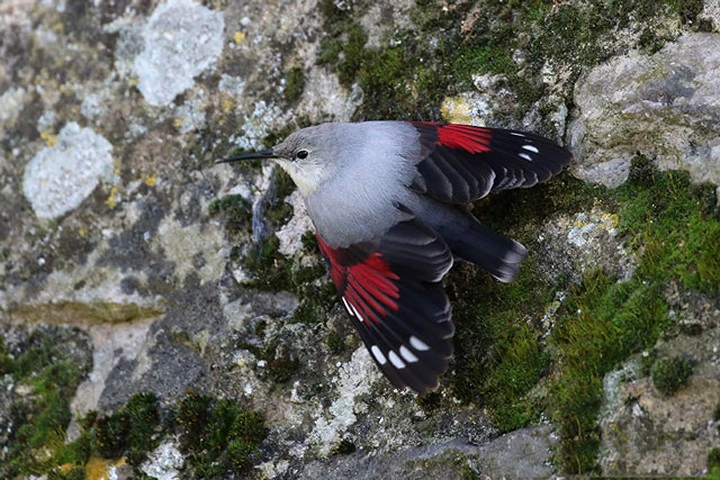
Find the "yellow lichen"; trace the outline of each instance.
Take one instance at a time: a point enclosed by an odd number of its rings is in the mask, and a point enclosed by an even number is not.
[[[234,105],[234,101],[230,98],[227,98],[223,100],[222,105],[222,109],[225,114],[229,113],[232,109]]]
[[[177,119],[176,117],[173,123],[173,124],[176,129],[179,129],[183,124],[186,120],[186,117],[178,117]]]
[[[619,221],[618,214],[603,213],[601,217],[601,224],[602,228],[609,231],[617,228]]]
[[[111,190],[110,194],[105,202],[105,205],[109,206],[110,208],[114,208],[117,204],[118,190],[116,186],[113,186]]]
[[[246,38],[246,34],[244,32],[238,31],[236,33],[235,31],[234,40],[236,44],[238,44],[242,43],[245,39]]]
[[[86,465],[85,471],[87,480],[105,480],[109,478],[109,469],[110,465],[108,461],[104,459],[98,457],[92,456]]]
[[[461,97],[446,97],[441,106],[440,112],[443,119],[451,123],[469,124],[473,121],[472,112],[472,107],[468,101]]]
[[[40,133],[40,135],[41,139],[45,141],[45,142],[48,147],[52,147],[56,144],[57,140],[57,135],[49,131],[44,131]]]
[[[155,186],[157,182],[157,178],[155,175],[151,175],[145,179],[145,184],[150,187],[151,187]]]

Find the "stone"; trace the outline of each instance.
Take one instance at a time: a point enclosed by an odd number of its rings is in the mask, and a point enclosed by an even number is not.
[[[44,148],[33,157],[27,165],[23,179],[23,192],[32,205],[36,215],[42,218],[56,218],[79,206],[91,193],[101,180],[112,181],[114,170],[112,154],[112,145],[102,136],[87,128],[81,128],[76,122],[69,122],[60,132],[54,145]]]
[[[171,0],[159,5],[150,17],[142,32],[144,48],[134,61],[134,72],[139,80],[138,87],[150,105],[166,105],[173,101],[176,96],[192,86],[195,77],[213,65],[223,50],[224,16],[190,0]]]
[[[627,179],[630,161],[638,153],[654,159],[661,169],[687,169],[696,182],[720,183],[720,163],[712,154],[720,143],[720,77],[716,74],[720,69],[720,35],[708,33],[684,34],[650,57],[636,50],[594,68],[579,80],[575,88],[574,96],[577,112],[569,128],[570,144],[574,151],[577,164],[573,172],[580,178],[615,188]]]

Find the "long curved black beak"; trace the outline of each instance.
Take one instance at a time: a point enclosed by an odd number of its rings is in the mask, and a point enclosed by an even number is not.
[[[278,157],[274,153],[272,148],[270,148],[265,150],[257,152],[252,152],[232,157],[215,160],[214,164],[226,163],[246,160],[259,159],[274,158]]]

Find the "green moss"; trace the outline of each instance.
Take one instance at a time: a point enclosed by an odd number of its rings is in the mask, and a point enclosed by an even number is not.
[[[74,330],[42,326],[29,335],[22,346],[22,350],[13,355],[7,347],[3,347],[4,352],[0,352],[6,372],[12,374],[16,382],[28,386],[31,391],[28,402],[17,405],[15,414],[19,420],[13,441],[5,455],[5,464],[0,466],[0,476],[14,477],[21,474],[44,473],[58,465],[56,458],[64,449],[65,431],[72,417],[69,404],[79,384],[89,371],[90,364],[72,351],[82,347],[79,343],[83,337],[75,337]]]
[[[62,470],[58,469],[49,471],[47,476],[48,480],[86,480],[86,475],[85,468],[82,466],[72,466],[66,470]]]
[[[337,331],[332,330],[328,332],[326,343],[331,353],[337,355],[345,351],[347,347],[346,345],[344,336],[338,333]]]
[[[459,480],[479,480],[483,478],[477,471],[472,468],[466,463],[460,467],[460,473]]]
[[[599,432],[596,421],[602,398],[602,380],[604,375],[612,370],[631,354],[652,346],[668,323],[667,308],[659,288],[636,281],[621,283],[599,272],[586,276],[582,285],[573,289],[565,304],[563,311],[551,336],[551,341],[559,353],[558,373],[552,385],[549,400],[549,411],[561,437],[556,454],[556,463],[567,473],[591,473],[596,467],[596,458],[599,441]]]
[[[675,0],[670,2],[676,12],[679,16],[682,22],[690,25],[697,23],[697,17],[704,11],[704,4],[703,0]]]
[[[4,341],[4,337],[0,336],[0,376],[11,373],[14,368],[15,364],[10,351],[5,345]]]
[[[290,103],[296,102],[300,97],[303,91],[305,83],[305,76],[302,68],[296,66],[287,71],[285,76],[286,82],[284,92],[285,99]]]
[[[286,223],[293,213],[293,207],[284,200],[295,190],[296,187],[292,180],[286,172],[279,167],[276,166],[273,171],[273,186],[272,197],[268,202],[268,206],[265,215],[272,228],[276,230]]]
[[[279,245],[279,240],[274,234],[262,244],[255,244],[243,259],[243,265],[256,279],[248,283],[249,286],[274,291],[287,290],[288,282],[288,272],[290,267],[286,258],[278,251]]]
[[[341,455],[339,454],[345,455],[353,453],[356,451],[356,447],[354,443],[347,439],[343,439],[336,445],[332,448],[331,453],[333,455]]]
[[[549,365],[549,358],[540,345],[541,331],[528,320],[542,317],[544,304],[552,299],[553,291],[551,286],[545,285],[532,272],[533,262],[526,262],[523,273],[516,283],[508,284],[498,284],[488,275],[469,265],[456,265],[449,277],[447,289],[453,304],[454,317],[457,327],[455,346],[456,374],[452,381],[454,394],[465,401],[474,401],[487,407],[490,411],[494,426],[501,431],[508,431],[523,427],[538,419],[541,411],[538,403],[528,398],[527,394],[540,380]]]
[[[537,80],[548,63],[571,75],[566,85],[571,86],[585,67],[597,64],[616,53],[617,29],[642,30],[638,46],[655,50],[661,47],[673,22],[679,20],[700,30],[712,30],[712,25],[696,20],[702,9],[702,0],[665,0],[658,3],[649,3],[642,0],[618,0],[585,2],[581,5],[560,5],[548,0],[512,1],[487,1],[477,10],[472,2],[456,2],[450,8],[436,0],[418,0],[410,10],[413,28],[394,32],[389,46],[374,50],[367,48],[367,36],[356,22],[364,3],[346,3],[340,8],[336,2],[325,0],[319,5],[326,35],[321,41],[318,61],[337,73],[343,86],[349,87],[356,82],[363,88],[364,102],[356,116],[360,119],[437,117],[442,99],[473,88],[472,79],[474,75],[489,73],[506,75],[504,87],[515,93],[518,103],[508,114],[521,119],[544,94],[544,85]],[[520,69],[512,57],[516,52],[525,59]],[[572,91],[568,88],[562,94],[570,103]]]
[[[125,456],[132,465],[138,466],[147,458],[147,454],[153,450],[159,445],[160,422],[160,415],[157,405],[158,399],[151,393],[137,393],[118,412],[109,416],[98,418],[95,423],[95,448],[102,457],[115,459]]]
[[[711,470],[716,469],[720,469],[720,448],[713,448],[708,455],[708,469]]]
[[[621,228],[633,236],[633,245],[644,249],[638,273],[644,279],[658,282],[677,281],[686,288],[716,293],[720,288],[720,220],[708,208],[708,191],[714,200],[714,189],[692,185],[687,172],[660,172],[653,170],[645,160],[633,161],[630,177],[633,181],[625,184],[618,191],[619,200],[624,204],[619,216]]]
[[[267,351],[273,351],[275,355],[268,355],[266,367],[269,379],[276,383],[284,383],[289,381],[292,377],[300,368],[300,362],[291,352],[284,348],[280,349],[276,348],[268,348]]]
[[[64,442],[58,446],[54,453],[52,463],[55,465],[69,465],[84,466],[90,458],[93,449],[91,431],[92,426],[95,420],[95,412],[89,412],[85,417],[78,420],[81,429],[79,437],[72,442],[68,443]]]
[[[306,231],[301,237],[301,240],[304,250],[311,254],[318,255],[320,254],[319,246],[318,245],[317,238],[314,232],[310,231]]]
[[[656,389],[665,395],[672,395],[685,385],[686,387],[693,370],[693,361],[685,357],[675,357],[668,359],[661,359],[655,362],[651,369],[651,378]]]
[[[267,434],[264,424],[264,417],[260,412],[248,410],[238,402],[227,399],[216,400],[190,390],[180,402],[175,416],[180,437],[180,448],[195,474],[195,478],[223,478],[233,471],[240,473],[246,472],[259,457],[259,446]]]
[[[252,222],[252,207],[249,201],[240,195],[227,195],[210,203],[208,207],[208,212],[210,216],[221,215],[225,218],[225,225],[226,231],[230,234],[236,234],[248,230]]]
[[[423,396],[418,396],[416,400],[421,409],[427,414],[431,413],[441,406],[442,395],[438,392],[430,392]]]
[[[302,323],[308,325],[316,325],[325,318],[332,307],[338,300],[336,288],[331,282],[325,282],[321,286],[317,286],[310,284],[304,284],[302,289],[298,289],[301,293],[302,302],[299,307],[295,311],[291,320],[292,323]],[[322,274],[324,274],[324,266]]]
[[[337,73],[341,84],[345,86],[350,86],[364,60],[364,47],[367,41],[367,35],[359,24],[352,19],[358,15],[353,4],[348,4],[348,8],[344,9],[340,7],[333,0],[323,0],[320,5],[320,11],[324,21],[324,31],[328,35],[321,40],[318,59],[319,63],[327,65]]]

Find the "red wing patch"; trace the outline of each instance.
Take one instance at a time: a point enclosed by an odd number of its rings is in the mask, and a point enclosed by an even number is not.
[[[421,155],[417,160],[417,174],[409,185],[418,192],[432,197],[440,201],[453,204],[464,204],[476,199],[482,198],[492,191],[532,186],[560,172],[573,158],[569,152],[552,141],[537,135],[518,131],[453,124],[413,122],[420,135]]]
[[[356,258],[345,249],[332,249],[317,235],[318,242],[321,252],[329,261],[331,266],[330,270],[331,276],[344,302],[349,303],[345,306],[351,314],[357,316],[359,320],[369,319],[378,324],[389,310],[398,311],[399,289],[395,283],[400,277],[392,271],[389,264],[384,260],[379,252],[375,252],[363,259]],[[348,260],[353,261],[358,263],[348,263]]]
[[[387,378],[398,388],[409,387],[422,395],[437,387],[439,376],[447,370],[447,359],[452,353],[451,338],[455,330],[451,320],[451,307],[439,281],[452,265],[452,257],[446,242],[431,228],[414,218],[400,222],[374,239],[353,244],[345,248],[332,248],[317,234],[319,248],[329,264],[331,275],[348,313],[353,318],[352,325],[359,333],[374,362]]]
[[[485,128],[466,125],[450,124],[438,125],[437,133],[438,137],[437,143],[448,148],[457,148],[462,149],[470,153],[479,153],[491,151],[490,143],[492,138],[492,134],[491,130]]]

